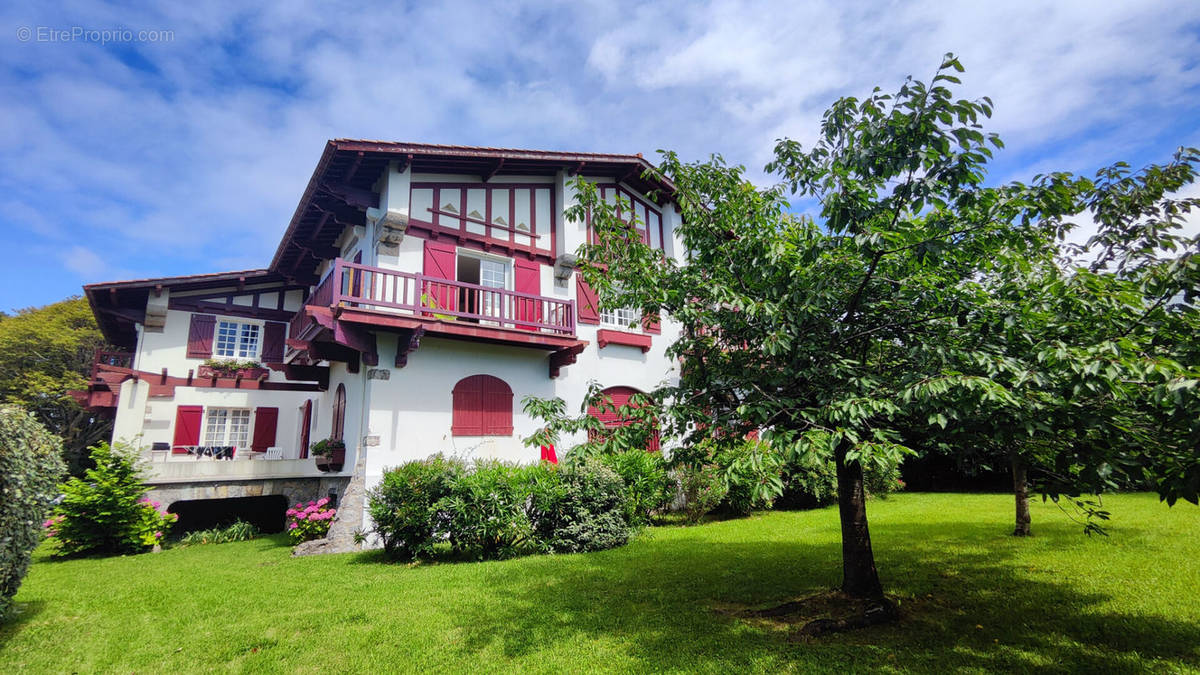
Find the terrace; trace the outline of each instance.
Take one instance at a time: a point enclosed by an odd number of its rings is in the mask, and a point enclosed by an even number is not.
[[[555,352],[551,360],[552,375],[562,366],[571,363],[585,344],[576,339],[575,302],[573,301],[354,263],[339,258],[291,321],[288,340],[290,364],[324,359],[348,361],[360,359],[367,365],[377,365],[373,331],[381,330],[400,334],[402,346],[395,366],[402,367],[408,353],[417,348],[422,335],[539,349]]]

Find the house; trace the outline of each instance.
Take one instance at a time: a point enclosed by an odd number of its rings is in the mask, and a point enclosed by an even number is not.
[[[217,499],[274,500],[254,508],[281,509],[298,500],[343,494],[353,475],[368,488],[379,481],[386,468],[434,453],[533,462],[540,454],[520,441],[539,426],[521,410],[523,396],[562,397],[572,410],[580,406],[590,381],[599,381],[618,402],[674,376],[674,365],[664,353],[677,328],[668,317],[641,317],[631,309],[603,311],[573,265],[573,252],[589,238],[588,223],[568,221],[564,213],[575,201],[575,177],[595,183],[609,203],[624,203],[639,237],[668,256],[679,256],[679,214],[670,200],[672,185],[645,174],[651,165],[639,155],[553,152],[338,139],[328,142],[269,266],[258,270],[91,284],[84,289],[107,340],[125,351],[97,353],[91,384],[78,398],[89,408],[114,415],[114,440],[137,443],[150,461],[156,499],[177,506]],[[344,459],[319,466],[308,450],[321,439],[343,439]],[[341,514],[358,524],[361,514]]]

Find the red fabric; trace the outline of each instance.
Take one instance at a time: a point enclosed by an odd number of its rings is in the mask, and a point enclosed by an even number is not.
[[[424,242],[424,261],[423,272],[425,276],[440,279],[455,280],[456,247],[451,243],[428,240]],[[438,309],[455,310],[457,305],[457,286],[426,281],[422,289],[423,298],[421,304],[424,306]]]
[[[544,445],[540,446],[541,452],[541,460],[549,462],[556,465],[558,461],[553,443],[550,445]]]
[[[279,322],[267,321],[264,327],[261,359],[263,363],[279,363],[283,362],[285,337],[287,324]]]
[[[510,387],[502,380],[493,376],[480,374],[461,379],[452,390],[452,436],[511,436],[513,432],[512,407],[513,394]]]
[[[187,352],[187,358],[199,358],[204,359],[211,358],[213,354],[213,342],[215,327],[215,315],[193,314],[190,322]]]
[[[538,262],[526,260],[514,260],[514,290],[518,293],[523,293],[533,295],[540,295],[541,266]],[[521,321],[542,322],[542,309],[540,300],[517,297],[513,299],[515,303],[514,314],[516,319]],[[528,326],[518,325],[517,327],[524,330],[536,330],[535,326]]]
[[[600,321],[597,293],[586,283],[581,274],[576,273],[576,281],[578,322],[584,324],[598,325]]]
[[[264,452],[270,447],[274,446],[276,441],[277,426],[279,409],[275,407],[257,407],[255,413],[254,426],[251,449],[256,452]]]
[[[173,454],[186,454],[186,450],[180,446],[199,445],[201,424],[203,413],[203,406],[178,406],[177,411],[172,448]]]

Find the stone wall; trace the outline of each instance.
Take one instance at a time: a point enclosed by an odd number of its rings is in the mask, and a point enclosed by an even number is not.
[[[280,495],[286,497],[289,506],[302,501],[306,502],[326,496],[331,487],[336,487],[341,501],[351,476],[312,478],[281,478],[232,481],[198,481],[152,485],[150,496],[168,508],[175,502],[182,501]]]

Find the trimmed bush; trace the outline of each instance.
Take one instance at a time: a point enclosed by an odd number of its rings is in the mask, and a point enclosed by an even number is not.
[[[52,502],[58,491],[56,486],[66,469],[61,457],[62,444],[59,438],[48,431],[28,412],[16,407],[0,408],[0,515],[0,620],[4,619],[11,607],[11,603],[28,569],[32,551],[42,539],[42,522],[50,511]]]
[[[785,508],[814,508],[837,503],[836,467],[833,460],[812,464],[797,461],[789,462],[784,471],[784,493],[778,505]],[[899,463],[868,461],[864,466],[864,487],[868,495],[885,499],[889,493],[902,489],[904,485],[900,478]]]
[[[413,559],[431,554],[440,534],[446,531],[446,517],[438,507],[440,501],[449,496],[452,483],[465,469],[461,462],[447,459],[439,454],[424,460],[411,461],[385,472],[381,483],[368,494],[369,512],[374,524],[374,531],[382,538],[386,554],[393,558]]]
[[[590,459],[568,464],[557,470],[543,466],[530,482],[529,514],[537,540],[547,550],[564,553],[602,550],[624,545],[631,535],[627,486],[619,474],[600,460]]]
[[[60,555],[100,554],[105,555],[145,552],[160,542],[178,517],[161,511],[161,505],[145,496],[150,488],[144,484],[136,450],[120,444],[111,445],[103,443],[90,449],[90,457],[96,468],[86,470],[84,479],[76,477],[59,486],[64,496],[47,525],[48,534],[58,542]]]
[[[667,468],[666,462],[660,453],[636,449],[602,456],[601,462],[616,472],[624,482],[624,492],[626,499],[626,519],[631,525],[638,526],[647,525],[650,521],[651,515],[668,507],[674,497],[676,485]]]
[[[461,473],[451,481],[448,495],[441,499],[437,507],[446,517],[451,546],[458,553],[479,559],[509,557],[536,550],[538,545],[532,539],[532,526],[525,510],[525,504],[528,491],[524,478],[529,469],[491,460],[480,460],[468,471]]]

